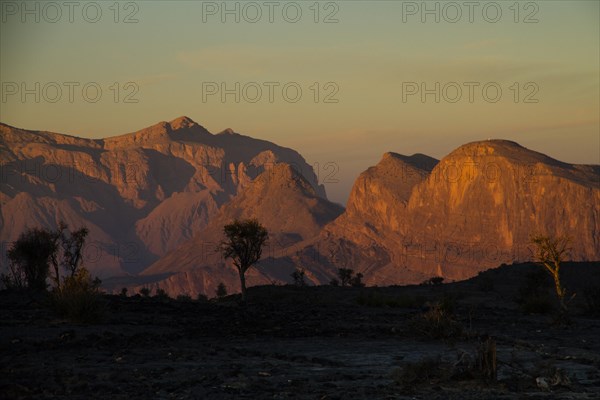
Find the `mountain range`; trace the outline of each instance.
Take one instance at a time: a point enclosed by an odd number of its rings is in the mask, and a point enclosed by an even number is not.
[[[215,135],[185,116],[124,135],[102,139],[85,139],[56,133],[24,130],[0,123],[0,236],[4,248],[29,226],[55,227],[61,219],[73,227],[86,226],[91,230],[84,254],[85,266],[104,279],[106,289],[161,287],[171,295],[203,293],[213,297],[216,286],[222,282],[233,292],[240,288],[236,271],[216,250],[224,225],[236,218],[257,218],[270,232],[270,242],[258,267],[250,271],[247,284],[286,283],[295,269],[302,268],[309,283],[327,284],[342,266],[362,273],[367,285],[414,284],[436,275],[451,280],[465,279],[501,264],[531,260],[529,238],[534,233],[571,236],[571,260],[600,260],[600,166],[568,164],[505,140],[488,140],[464,144],[440,160],[421,154],[407,156],[391,152],[385,153],[379,163],[363,172],[355,182],[345,209],[329,201],[311,166],[296,151],[227,130]]]

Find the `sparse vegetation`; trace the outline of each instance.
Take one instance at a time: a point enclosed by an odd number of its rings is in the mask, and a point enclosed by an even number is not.
[[[223,229],[226,239],[220,243],[219,249],[225,258],[231,258],[239,273],[242,297],[242,302],[246,302],[247,298],[246,280],[245,277],[247,270],[260,260],[262,253],[263,246],[265,246],[268,240],[268,232],[256,219],[240,220],[235,219],[231,224],[225,225]]]
[[[147,298],[150,296],[150,288],[146,287],[142,287],[139,292],[142,297]]]
[[[92,278],[88,270],[82,267],[82,251],[88,232],[87,228],[83,227],[72,233],[64,222],[60,222],[57,231],[38,228],[30,229],[20,235],[17,241],[12,245],[7,254],[9,261],[9,273],[1,277],[7,288],[25,288],[38,291],[45,291],[48,287],[47,281],[49,277],[54,284],[50,296],[50,303],[54,311],[64,317],[81,322],[94,322],[99,320],[104,311],[104,306],[101,300],[99,288],[101,281],[97,278]],[[60,268],[66,270],[66,276],[61,279]],[[49,271],[52,264],[52,275]]]
[[[453,381],[480,380],[487,382],[496,380],[497,372],[496,343],[493,338],[487,337],[480,341],[474,353],[458,349],[455,362],[442,361],[440,357],[427,357],[415,362],[407,362],[403,366],[392,371],[392,379],[406,390],[412,390],[422,384],[447,383]]]
[[[290,285],[274,286],[266,284],[252,288],[252,307],[238,307],[233,300],[237,295],[222,300],[196,301],[197,292],[193,292],[191,302],[185,294],[176,300],[138,299],[141,297],[100,296],[111,316],[107,322],[91,328],[61,320],[39,308],[42,295],[5,291],[0,293],[5,325],[4,336],[6,356],[20,361],[6,371],[6,381],[13,379],[19,386],[5,386],[10,398],[56,396],[94,397],[95,386],[104,387],[103,374],[118,369],[117,389],[130,394],[146,390],[148,380],[157,374],[157,365],[165,365],[169,380],[157,390],[168,390],[176,385],[182,398],[198,388],[203,398],[219,392],[224,385],[249,384],[241,391],[228,385],[228,392],[254,398],[275,397],[281,392],[277,383],[282,375],[301,377],[302,398],[320,398],[325,393],[335,393],[343,398],[364,397],[468,398],[472,399],[538,397],[584,397],[598,390],[598,385],[592,380],[599,372],[594,358],[600,344],[593,340],[600,328],[591,318],[575,315],[580,329],[557,329],[543,326],[546,318],[523,316],[507,294],[516,292],[515,282],[522,282],[530,270],[545,280],[532,279],[532,285],[542,286],[557,309],[551,278],[537,265],[525,264],[490,273],[499,292],[489,296],[479,291],[477,280],[447,284],[438,290],[417,285],[351,289],[317,286],[300,289]],[[582,295],[578,305],[584,307],[583,286],[595,286],[600,275],[594,263],[582,263],[571,270],[564,269],[564,279]],[[76,365],[98,377],[86,388],[76,379],[63,389],[59,384],[66,381],[56,377],[51,392],[47,391],[45,370],[67,371]],[[95,312],[62,311],[67,318],[93,323]],[[188,378],[190,360],[201,354],[203,362],[194,364],[196,375],[209,377],[201,382]],[[153,297],[157,283],[147,283]],[[210,286],[214,298],[219,279]],[[550,369],[554,366],[560,368],[560,374]],[[337,387],[329,385],[332,375]],[[389,381],[381,375],[391,373]],[[86,304],[79,298],[74,304]]]
[[[124,286],[121,290],[120,295],[123,297],[127,297],[128,289],[125,287]]]

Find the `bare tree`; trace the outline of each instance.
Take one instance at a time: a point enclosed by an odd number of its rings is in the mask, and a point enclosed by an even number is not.
[[[568,308],[566,300],[567,291],[562,284],[560,274],[561,265],[570,250],[570,238],[566,236],[551,237],[538,234],[531,237],[531,243],[535,245],[534,255],[537,262],[541,264],[553,278],[555,286],[555,290],[559,301],[562,316],[566,317],[568,312]]]
[[[83,260],[82,250],[85,243],[85,240],[89,232],[87,228],[83,227],[76,231],[72,232],[69,231],[67,226],[65,224],[65,229],[61,231],[61,245],[63,250],[62,257],[62,263],[65,269],[69,272],[72,278],[76,273]]]
[[[226,239],[220,243],[219,249],[225,258],[232,258],[234,264],[238,270],[241,285],[242,301],[245,302],[247,297],[246,290],[245,274],[250,267],[260,260],[263,248],[266,244],[268,239],[268,232],[256,219],[240,220],[236,219],[230,224],[224,226],[224,232]]]

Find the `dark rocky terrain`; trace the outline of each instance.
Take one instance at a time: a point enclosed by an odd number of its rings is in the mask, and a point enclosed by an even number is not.
[[[600,317],[597,313],[600,263],[576,263],[563,267],[565,286],[577,295],[571,304],[573,325],[555,326],[553,311],[539,304],[555,306],[551,282],[536,265],[511,265],[488,271],[472,279],[452,284],[376,288],[267,286],[251,287],[248,306],[239,306],[236,295],[217,300],[204,301],[134,296],[102,296],[106,306],[104,319],[90,324],[80,324],[57,318],[45,304],[44,297],[0,291],[0,393],[2,398],[135,399],[139,398],[178,399],[484,399],[597,399],[600,393]],[[477,347],[488,335],[497,342],[497,380],[485,380],[476,365]],[[440,326],[422,318],[436,308],[437,303],[447,310]],[[543,299],[531,304],[519,298],[532,299]]]

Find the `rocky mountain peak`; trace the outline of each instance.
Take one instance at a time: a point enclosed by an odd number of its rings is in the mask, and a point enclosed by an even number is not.
[[[186,116],[182,116],[180,117],[175,119],[169,122],[171,129],[175,130],[189,128],[193,126],[198,124],[190,118]]]

